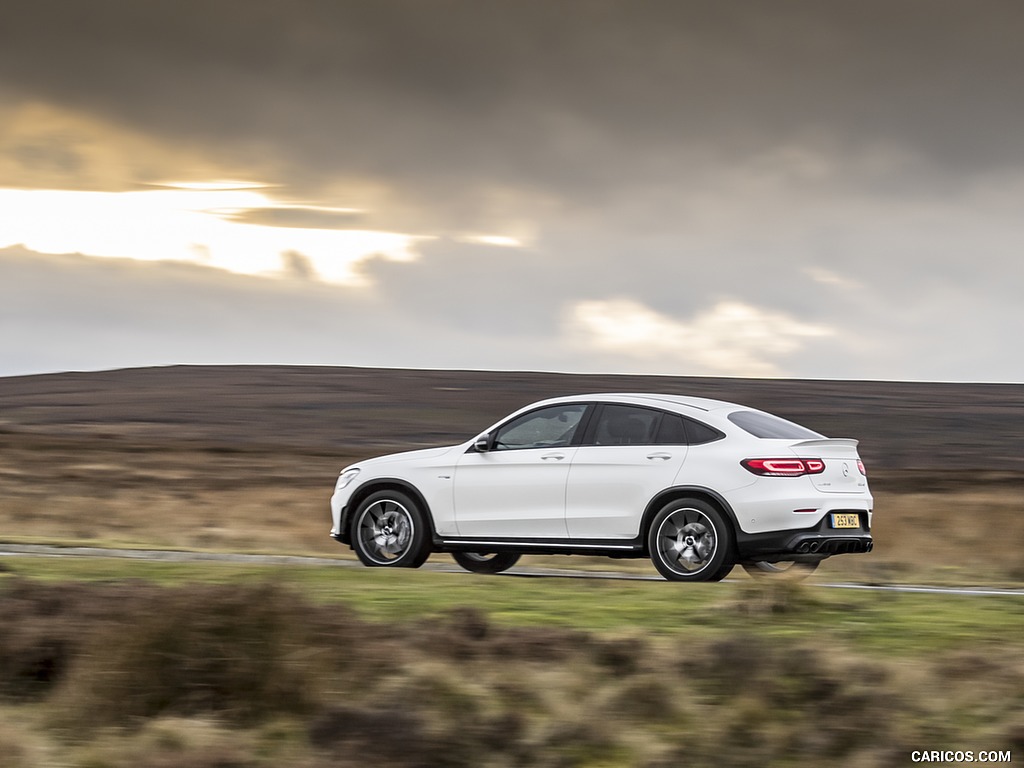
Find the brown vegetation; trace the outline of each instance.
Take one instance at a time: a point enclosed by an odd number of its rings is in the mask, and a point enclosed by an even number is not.
[[[1024,749],[1024,724],[1013,698],[1024,688],[1024,667],[1017,658],[999,663],[963,652],[907,665],[866,659],[842,648],[808,646],[742,632],[724,639],[693,641],[683,636],[602,636],[564,629],[502,627],[469,607],[413,625],[369,623],[342,606],[312,606],[299,596],[269,585],[166,588],[140,582],[50,585],[13,580],[0,593],[0,707],[21,729],[0,728],[0,747],[16,766],[46,765],[43,754],[60,764],[117,768],[271,766],[569,766],[765,765],[782,759],[794,766],[834,763],[880,766],[905,765],[910,751],[928,744],[956,744],[958,748]],[[791,584],[769,610],[800,612],[807,597]],[[721,605],[720,611],[762,610],[762,594]]]

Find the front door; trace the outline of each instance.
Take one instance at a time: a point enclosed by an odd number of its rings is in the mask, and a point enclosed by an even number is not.
[[[459,536],[506,538],[566,538],[568,534],[565,522],[566,485],[571,464],[578,449],[573,443],[587,404],[546,406],[516,417],[498,428],[491,437],[489,451],[468,451],[457,463],[454,478],[454,505]]]

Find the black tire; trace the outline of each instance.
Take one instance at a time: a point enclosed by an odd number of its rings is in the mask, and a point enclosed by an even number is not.
[[[761,579],[765,578],[798,581],[809,577],[817,568],[821,561],[805,562],[787,562],[771,563],[760,561],[749,563],[743,563],[743,569],[754,578]]]
[[[428,518],[419,505],[405,493],[392,490],[383,490],[371,494],[361,502],[352,518],[351,535],[352,547],[363,564],[372,567],[402,567],[419,568],[430,555],[431,541]]]
[[[466,570],[477,573],[493,574],[505,571],[515,565],[521,557],[521,553],[505,552],[493,553],[456,551],[451,554],[456,563]]]
[[[733,570],[735,566],[735,562],[727,561],[714,572],[709,575],[706,581],[715,582],[725,579]]]
[[[733,569],[734,561],[731,529],[720,510],[701,500],[685,498],[667,503],[655,516],[648,531],[648,550],[654,566],[667,580],[696,582],[721,580]]]

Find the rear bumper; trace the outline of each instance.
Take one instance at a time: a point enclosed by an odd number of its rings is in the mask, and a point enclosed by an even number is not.
[[[829,556],[838,554],[859,553],[867,553],[873,549],[873,540],[870,534],[854,536],[807,535],[795,537],[788,545],[787,549],[797,554],[809,554]]]
[[[873,538],[871,534],[868,513],[862,510],[849,510],[860,514],[861,524],[858,529],[834,529],[830,527],[828,514],[818,524],[807,529],[755,534],[738,532],[737,539],[738,558],[741,562],[763,560],[818,560],[838,554],[863,553],[871,552],[873,548]]]

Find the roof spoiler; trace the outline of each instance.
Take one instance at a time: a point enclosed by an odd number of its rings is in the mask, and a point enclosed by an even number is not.
[[[859,440],[848,438],[824,438],[820,439],[814,439],[797,442],[792,445],[793,448],[838,447],[842,446],[845,447],[855,448],[859,445]]]

